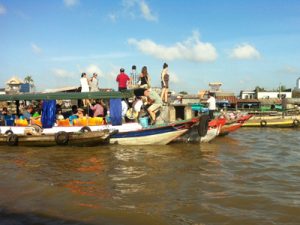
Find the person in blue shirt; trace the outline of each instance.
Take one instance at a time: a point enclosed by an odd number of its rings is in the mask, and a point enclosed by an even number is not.
[[[29,123],[32,118],[32,114],[34,109],[32,105],[28,105],[26,108],[26,109],[23,113],[23,117],[25,120],[26,118]]]

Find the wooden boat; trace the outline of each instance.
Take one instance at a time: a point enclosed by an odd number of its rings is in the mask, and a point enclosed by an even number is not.
[[[260,119],[256,118],[258,119],[251,119],[243,123],[242,127],[268,127],[287,128],[294,128],[299,127],[300,123],[298,119],[292,118],[278,118],[272,119],[274,118],[267,118]]]
[[[236,122],[227,122],[229,123],[225,123],[221,128],[220,131],[219,136],[223,136],[228,135],[228,134],[237,130],[242,126],[242,123]]]
[[[169,143],[185,133],[193,127],[197,126],[199,122],[199,118],[195,118],[188,120],[183,120],[171,123],[159,125],[150,126],[146,128],[144,128],[128,131],[123,132],[119,132],[115,134],[110,137],[110,143],[114,144],[127,145],[165,145]]]
[[[175,140],[174,142],[198,143],[204,143],[212,141],[215,137],[217,137],[219,133],[221,128],[224,124],[225,123],[225,119],[219,119],[219,118],[209,121],[209,117],[207,115],[203,115],[200,117],[200,121],[198,125],[193,127],[186,133]]]
[[[100,131],[108,129],[112,132],[117,130],[118,134],[112,135],[110,143],[115,143],[131,145],[158,144],[166,144],[189,130],[193,126],[199,123],[199,118],[194,118],[187,121],[180,121],[144,128],[138,123],[127,123],[115,126],[110,124],[90,126],[52,126],[48,128],[44,128],[43,132],[46,136],[56,134],[60,132],[75,133],[84,129],[88,131]],[[22,100],[34,100],[45,99],[49,100],[64,99],[81,99],[100,98],[104,99],[119,98],[127,98],[133,94],[133,92],[121,92],[103,93],[99,92],[91,93],[93,92],[85,93],[57,93],[39,94],[9,95],[5,96],[5,100],[13,100],[17,101]],[[21,138],[23,138],[24,130],[26,128],[19,126],[1,126],[0,130],[2,134],[13,133],[17,135]]]
[[[7,135],[0,135],[0,144],[4,145],[15,146],[30,146],[34,147],[36,146],[41,147],[61,145],[66,146],[64,145],[77,146],[94,146],[105,143],[109,140],[108,139],[112,133],[108,130],[101,130],[103,131],[83,132],[68,132],[60,131],[54,134],[47,134],[41,133],[42,134],[25,135],[27,134],[19,135],[11,133]]]

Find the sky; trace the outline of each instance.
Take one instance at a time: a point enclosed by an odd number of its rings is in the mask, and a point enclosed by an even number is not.
[[[117,88],[116,77],[121,67],[125,69],[126,74],[130,74],[132,65],[136,65],[139,74],[143,66],[147,66],[152,86],[160,86],[160,75],[164,61],[169,65],[170,89],[177,92],[185,91],[191,94],[207,89],[210,82],[222,82],[222,90],[238,93],[242,90],[252,90],[257,86],[270,90],[275,89],[282,85],[293,89],[300,74],[300,5],[299,0],[166,0],[41,0],[0,0],[0,89],[13,76],[23,79],[27,76],[31,76],[38,91],[69,86],[80,86],[80,77],[82,72],[86,72],[90,77],[94,72],[98,73],[100,88]]]

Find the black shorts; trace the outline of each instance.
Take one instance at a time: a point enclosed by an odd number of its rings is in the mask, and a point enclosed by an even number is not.
[[[161,87],[164,88],[169,88],[168,82],[166,82],[165,81],[165,86],[163,81],[161,81],[161,82]]]

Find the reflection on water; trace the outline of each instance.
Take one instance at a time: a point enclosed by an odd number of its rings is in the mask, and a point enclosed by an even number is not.
[[[85,225],[102,224],[291,224],[300,224],[300,170],[299,129],[262,129],[245,128],[207,144],[175,144],[164,146],[103,146],[87,148],[18,148],[0,147],[0,224],[32,224],[34,220],[44,224],[81,224]]]

